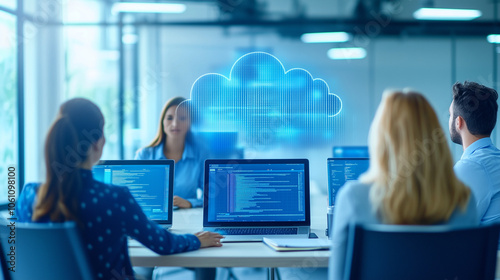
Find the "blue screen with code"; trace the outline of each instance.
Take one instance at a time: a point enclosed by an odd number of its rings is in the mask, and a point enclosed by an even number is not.
[[[154,220],[168,220],[168,212],[169,176],[169,167],[161,165],[96,165],[93,169],[93,175],[96,180],[105,183],[120,186],[126,186],[134,197],[148,218]]]
[[[360,158],[342,159],[332,158],[328,160],[328,185],[329,205],[333,206],[335,201],[335,197],[340,188],[348,181],[357,180],[361,174],[367,171],[369,167],[369,158]]]
[[[208,222],[265,222],[306,221],[305,188],[305,172],[304,164],[210,164],[209,170]]]

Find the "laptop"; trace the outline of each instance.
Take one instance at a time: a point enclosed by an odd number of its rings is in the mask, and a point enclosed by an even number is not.
[[[173,160],[103,160],[93,167],[93,175],[96,180],[108,184],[128,187],[131,193],[141,207],[146,216],[157,223],[162,227],[167,229],[172,226],[174,162]]]
[[[334,158],[328,158],[327,161],[328,183],[328,189],[329,205],[327,213],[327,227],[324,234],[330,239],[330,227],[333,222],[333,214],[336,195],[340,188],[347,182],[353,180],[358,180],[360,175],[368,170],[369,166],[369,157],[338,157]]]
[[[365,157],[365,158],[327,158],[328,180],[328,188],[329,206],[333,206],[335,201],[335,197],[340,188],[348,181],[354,180],[358,180],[359,176],[368,170],[369,166],[369,158]]]
[[[222,242],[262,241],[264,237],[287,237],[308,238],[310,230],[309,164],[308,159],[234,159],[220,160],[209,159],[205,161],[203,220],[204,230],[217,232],[225,236]]]

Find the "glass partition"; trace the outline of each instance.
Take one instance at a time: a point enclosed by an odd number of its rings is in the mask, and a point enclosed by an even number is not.
[[[0,98],[1,102],[0,127],[0,163],[0,178],[6,179],[8,176],[9,167],[13,167],[18,168],[17,149],[18,145],[17,132],[18,128],[17,111],[17,78],[16,55],[17,51],[16,28],[16,18],[12,15],[0,11]],[[0,204],[7,202],[7,188],[2,188],[0,192]]]

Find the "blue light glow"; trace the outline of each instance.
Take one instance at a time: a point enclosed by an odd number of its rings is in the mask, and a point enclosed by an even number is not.
[[[342,110],[342,100],[335,94],[331,93],[328,84],[322,79],[314,78],[308,71],[298,68],[294,68],[287,71],[279,60],[273,55],[263,52],[253,52],[240,57],[232,66],[229,77],[216,73],[211,73],[203,75],[194,82],[191,91],[191,98],[184,105],[192,107],[192,131],[215,132],[238,132],[239,142],[248,147],[269,147],[277,144],[281,145],[288,144],[294,145],[311,144],[328,144],[328,139],[324,138],[326,130],[335,133],[336,120]]]

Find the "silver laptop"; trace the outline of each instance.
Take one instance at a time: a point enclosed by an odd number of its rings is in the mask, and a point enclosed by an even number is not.
[[[131,193],[141,207],[146,216],[157,223],[162,227],[167,229],[172,226],[174,162],[173,160],[106,160],[101,162],[93,168],[93,175],[96,180],[108,184],[128,187]]]
[[[277,159],[239,160],[205,160],[203,220],[204,230],[218,232],[225,236],[222,242],[257,241],[262,241],[263,237],[287,237],[308,238],[310,230],[309,164],[308,159]]]

